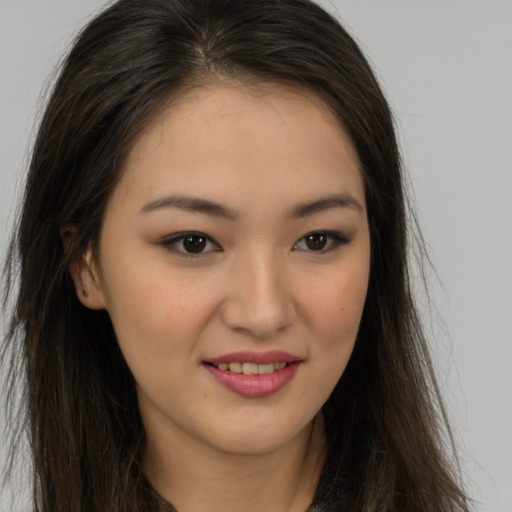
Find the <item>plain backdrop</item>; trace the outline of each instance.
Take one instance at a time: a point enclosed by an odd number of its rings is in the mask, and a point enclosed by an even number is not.
[[[375,68],[395,113],[405,166],[412,182],[418,214],[437,275],[429,271],[430,292],[435,306],[429,313],[423,294],[420,298],[433,339],[432,346],[441,385],[449,409],[469,494],[478,501],[474,510],[488,512],[512,512],[512,502],[512,70],[512,0],[335,0],[321,3],[338,16],[361,45]],[[32,139],[41,88],[63,54],[78,28],[107,2],[99,0],[0,0],[0,254],[5,254]],[[22,510],[24,482],[16,492],[21,501],[16,510]],[[0,468],[4,463],[5,442],[0,442]],[[0,497],[0,511],[7,510],[8,496]]]

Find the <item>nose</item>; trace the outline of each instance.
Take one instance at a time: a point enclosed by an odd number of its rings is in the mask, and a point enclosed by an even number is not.
[[[296,318],[296,310],[290,285],[288,273],[285,268],[285,263],[278,258],[269,251],[254,251],[249,255],[242,256],[233,264],[228,283],[226,296],[221,308],[221,314],[224,324],[233,330],[246,333],[256,338],[262,339],[269,338],[293,324]]]

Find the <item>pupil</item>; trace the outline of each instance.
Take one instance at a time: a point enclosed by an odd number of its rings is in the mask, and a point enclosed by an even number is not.
[[[315,251],[322,250],[325,246],[327,241],[327,237],[323,234],[319,233],[315,233],[307,236],[306,240],[306,244],[309,249]]]
[[[186,251],[190,253],[199,253],[203,251],[206,245],[206,238],[199,236],[187,236],[183,241],[183,245]]]

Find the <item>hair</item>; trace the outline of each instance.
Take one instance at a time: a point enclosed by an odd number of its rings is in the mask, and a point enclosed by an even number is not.
[[[10,354],[10,401],[16,387],[23,386],[26,427],[33,460],[34,510],[41,512],[140,512],[158,509],[145,484],[140,466],[145,440],[132,376],[120,352],[108,314],[81,306],[68,268],[88,247],[97,248],[104,210],[122,171],[125,158],[148,121],[181,92],[223,76],[242,83],[275,83],[310,89],[328,105],[350,136],[359,157],[365,188],[371,244],[371,265],[368,292],[354,351],[345,372],[323,407],[331,480],[320,484],[335,511],[468,511],[467,503],[453,468],[453,444],[412,295],[407,258],[408,237],[406,200],[398,148],[390,109],[362,51],[336,19],[310,0],[120,0],[101,12],[80,32],[63,65],[45,110],[33,148],[20,217],[11,244],[6,267],[7,297],[15,301],[5,342],[4,359]],[[62,226],[73,226],[74,235],[64,250],[60,234]]]

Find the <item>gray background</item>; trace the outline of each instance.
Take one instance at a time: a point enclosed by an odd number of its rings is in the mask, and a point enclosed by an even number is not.
[[[394,109],[405,163],[411,177],[419,216],[438,278],[430,271],[430,287],[436,311],[424,314],[434,339],[432,343],[442,389],[450,411],[468,491],[478,502],[475,511],[512,512],[512,178],[512,0],[339,0],[322,3],[332,12],[336,12],[363,47],[372,62]],[[20,190],[42,86],[77,30],[106,1],[96,0],[0,0],[0,254],[5,254],[9,230],[15,216],[15,198]],[[23,484],[17,493],[21,501],[15,510],[22,510]],[[0,499],[0,510],[7,510],[7,495]],[[0,443],[0,468],[4,460]],[[420,289],[420,299],[428,312]]]

